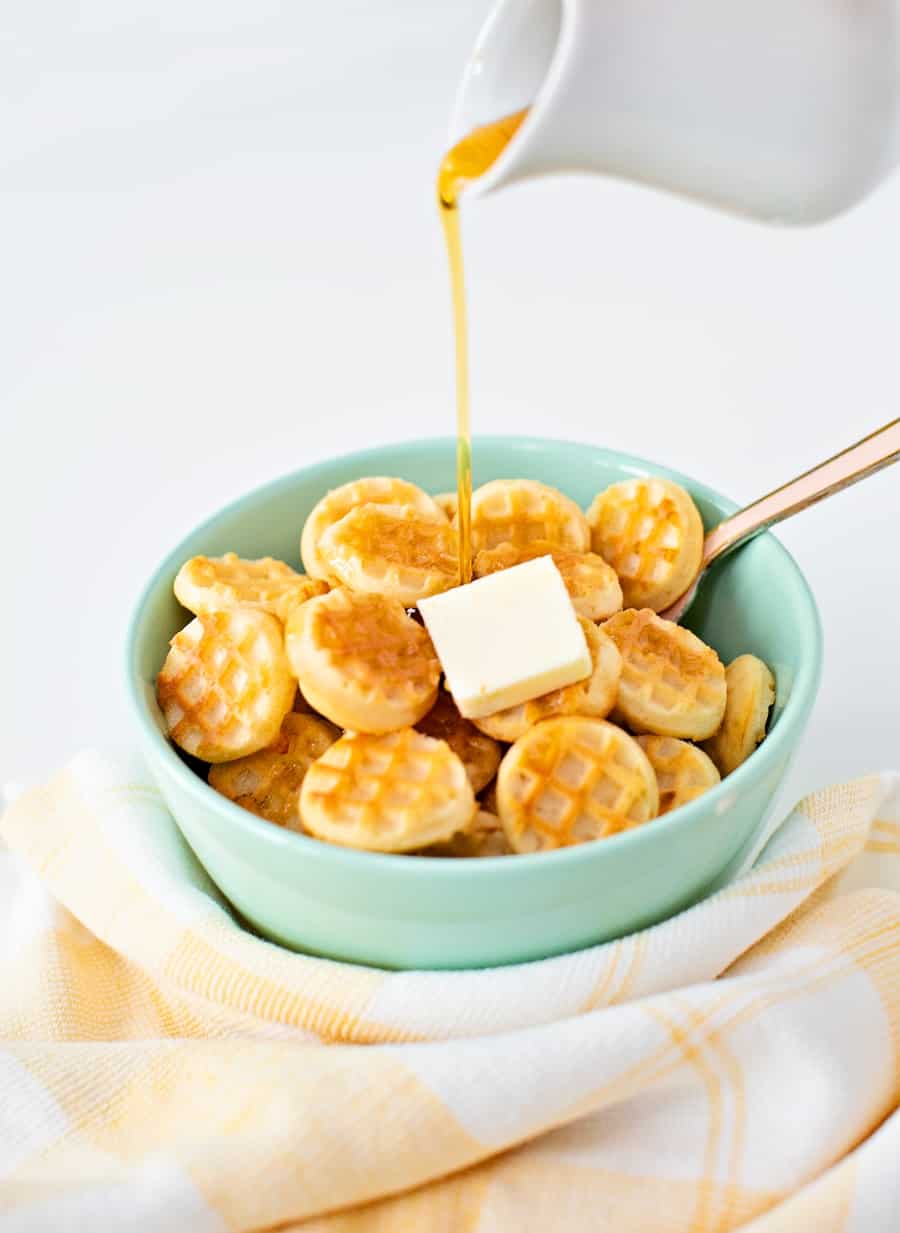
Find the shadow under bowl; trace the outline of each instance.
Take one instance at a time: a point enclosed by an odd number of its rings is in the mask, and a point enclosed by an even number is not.
[[[812,710],[821,672],[822,634],[818,611],[805,579],[789,553],[768,533],[713,567],[685,621],[727,661],[750,651],[769,663],[776,675],[777,695],[766,740],[745,764],[710,792],[663,818],[608,839],[544,854],[465,860],[375,854],[337,847],[281,829],[246,812],[209,788],[167,740],[153,685],[172,636],[190,618],[171,593],[174,576],[184,560],[195,555],[275,556],[299,568],[300,528],[313,505],[327,490],[363,475],[399,475],[434,493],[455,487],[455,441],[435,439],[371,449],[313,465],[258,488],[209,518],[171,551],[145,588],[130,624],[126,655],[127,690],[143,755],[178,826],[212,879],[247,922],[262,935],[290,948],[388,968],[467,968],[532,960],[618,937],[670,916],[724,882],[756,840]],[[483,437],[474,442],[474,483],[505,477],[533,478],[558,486],[585,508],[598,490],[627,477],[655,474],[675,479],[691,492],[708,527],[735,509],[734,503],[688,477],[646,460],[583,444],[523,437]]]

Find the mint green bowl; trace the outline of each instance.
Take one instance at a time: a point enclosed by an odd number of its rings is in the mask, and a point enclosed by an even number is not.
[[[330,488],[366,474],[400,475],[435,493],[454,487],[454,441],[438,439],[372,449],[305,468],[247,494],[202,524],[175,547],[150,580],[134,613],[127,641],[127,684],[143,754],[176,821],[206,871],[241,915],[259,933],[290,948],[390,968],[480,967],[536,959],[624,935],[681,910],[727,880],[756,839],[811,712],[820,677],[823,638],[816,605],[796,562],[770,534],[760,537],[713,569],[686,622],[728,661],[741,652],[754,652],[774,668],[778,694],[767,739],[746,763],[714,790],[668,816],[612,838],[546,854],[473,860],[445,860],[366,853],[321,843],[268,824],[219,796],[186,764],[166,739],[153,686],[172,634],[190,619],[171,594],[179,564],[195,554],[273,555],[297,566],[301,525],[315,502]],[[557,486],[585,507],[599,489],[631,475],[660,474],[675,479],[690,490],[709,526],[734,509],[733,503],[687,477],[645,460],[586,445],[544,439],[488,437],[474,443],[474,483],[498,477],[529,477]]]

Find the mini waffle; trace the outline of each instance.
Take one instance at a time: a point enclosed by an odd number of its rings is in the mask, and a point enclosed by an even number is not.
[[[698,797],[720,782],[719,772],[709,757],[696,746],[676,738],[649,735],[636,738],[648,758],[657,778],[660,799],[659,812],[661,816]]]
[[[653,770],[638,743],[623,730],[603,720],[578,717],[548,719],[528,731],[505,755],[498,776],[498,799],[501,821],[512,849],[522,854],[559,848],[606,837],[647,822],[658,813],[658,788]]]
[[[157,679],[157,695],[171,738],[188,753],[210,763],[226,762],[256,752],[274,740],[295,698],[296,684],[285,653],[281,623],[269,613],[246,607],[200,614],[172,638],[169,652]]]
[[[425,514],[411,506],[368,504],[356,507],[322,533],[318,546],[319,558],[325,562],[330,575],[355,591],[389,596],[408,607],[415,606],[419,600],[448,589],[458,583],[457,533],[440,510]]]
[[[704,747],[723,776],[729,774],[745,761],[765,737],[768,713],[775,700],[775,682],[773,674],[765,663],[753,655],[745,654],[732,661],[726,669],[727,698],[724,717],[720,728]]]
[[[433,497],[434,502],[442,511],[450,521],[456,518],[458,507],[458,494],[455,492],[446,492],[438,494]]]
[[[328,591],[328,584],[296,572],[283,562],[269,557],[255,560],[240,559],[235,553],[227,553],[220,558],[194,557],[182,566],[174,581],[174,593],[181,604],[195,614],[237,607],[250,607],[269,612],[284,622],[291,607]]]
[[[480,858],[513,854],[499,818],[495,815],[479,808],[469,826],[453,835],[449,841],[433,845],[422,851],[420,855],[454,858]]]
[[[622,608],[623,600],[622,589],[614,569],[601,557],[594,553],[583,553],[557,548],[544,541],[536,541],[530,544],[517,546],[507,543],[477,552],[474,563],[474,576],[479,578],[541,556],[551,555],[561,575],[576,612],[581,616],[594,621],[605,619]]]
[[[469,823],[475,811],[474,795],[463,764],[446,744],[409,728],[379,736],[350,732],[330,747],[309,769],[301,787],[300,807],[302,822],[309,831],[321,839],[351,847],[384,852],[409,851],[448,839]]]
[[[301,538],[301,555],[307,572],[310,576],[328,581],[337,581],[329,576],[327,563],[319,553],[320,540],[327,529],[357,506],[372,504],[411,506],[424,515],[443,516],[433,499],[417,486],[401,479],[384,477],[366,477],[344,485],[327,493],[312,510],[304,525]]]
[[[664,478],[629,479],[613,485],[596,496],[587,513],[591,531],[593,549],[615,569],[621,583],[625,604],[630,607],[647,607],[660,612],[680,597],[692,582],[700,568],[704,535],[701,518],[689,494],[678,485]]]
[[[299,817],[299,792],[302,781],[309,767],[342,733],[325,720],[310,715],[291,712],[284,719],[279,735],[271,745],[254,754],[210,768],[209,785],[238,805],[264,819],[292,830],[302,830]]]
[[[449,692],[445,689],[439,691],[437,702],[428,714],[416,725],[417,730],[435,739],[445,741],[463,762],[475,793],[479,792],[494,779],[501,759],[501,748],[497,742],[478,730],[474,724],[460,714]]]
[[[472,542],[475,553],[507,543],[517,547],[540,541],[577,552],[587,552],[590,547],[590,531],[584,515],[576,503],[556,489],[535,481],[520,479],[516,480],[494,480],[476,489],[472,496]]]
[[[615,715],[621,718],[636,732],[698,740],[708,737],[718,729],[725,709],[726,697],[725,671],[715,651],[686,629],[659,617],[649,609],[627,609],[606,621],[601,627],[616,643],[622,655],[623,664]]]
[[[592,622],[581,616],[580,620],[591,655],[593,670],[588,678],[495,713],[472,721],[482,732],[496,740],[511,742],[516,740],[537,723],[548,718],[569,715],[579,715],[602,718],[609,714],[616,703],[622,666],[622,660],[615,643]]]
[[[287,653],[307,703],[340,727],[371,733],[385,732],[417,723],[435,704],[441,669],[426,630],[411,618],[399,602],[379,595],[357,594],[339,587],[328,594],[302,605],[290,614],[286,631]]]

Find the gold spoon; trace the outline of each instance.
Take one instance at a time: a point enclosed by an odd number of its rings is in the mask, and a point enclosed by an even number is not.
[[[700,567],[693,581],[681,597],[658,615],[679,623],[692,603],[704,574],[712,563],[745,543],[754,536],[789,517],[867,477],[900,459],[900,417],[834,456],[727,518],[710,531],[705,537]]]

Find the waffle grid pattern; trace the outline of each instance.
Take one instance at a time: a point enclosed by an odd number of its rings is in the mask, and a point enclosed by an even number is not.
[[[304,777],[311,764],[324,753],[339,736],[339,731],[326,721],[310,715],[291,712],[284,719],[279,735],[271,745],[255,754],[210,768],[209,783],[218,792],[249,811],[278,825],[299,829],[299,792]]]
[[[652,736],[642,736],[637,738],[656,774],[660,797],[659,814],[663,815],[703,794],[719,782],[720,776],[710,759],[704,752],[688,742],[676,738]]]
[[[363,595],[341,590],[332,592],[325,601],[309,609],[304,631],[311,646],[327,660],[329,667],[366,696],[385,698],[392,702],[414,700],[434,689],[440,677],[440,666],[426,630],[408,615],[398,601],[375,595]]]
[[[242,559],[232,552],[219,558],[195,557],[184,564],[175,579],[174,590],[179,601],[191,611],[197,613],[241,606],[257,608],[284,620],[292,607],[328,590],[328,584],[298,573],[281,561],[268,557],[255,560]]]
[[[583,513],[573,501],[557,490],[535,481],[523,480],[496,480],[482,486],[472,495],[472,539],[474,552],[494,548],[504,543],[520,546],[539,541],[585,553],[590,548],[590,531]]]
[[[331,573],[353,590],[390,596],[407,605],[414,604],[420,599],[443,591],[456,584],[458,577],[457,534],[439,510],[427,515],[412,507],[369,504],[356,507],[327,530],[320,539],[319,552]]]
[[[405,480],[389,477],[366,477],[346,484],[327,493],[312,510],[304,525],[301,538],[301,554],[307,573],[331,582],[327,562],[321,552],[321,540],[326,531],[356,507],[368,504],[400,506],[411,506],[424,515],[440,516],[440,511],[430,496],[417,486]]]
[[[657,793],[653,773],[636,743],[625,733],[604,721],[571,719],[544,722],[516,743],[503,763],[497,788],[501,817],[512,847],[521,852],[558,848],[605,837],[644,823],[656,813]]]
[[[618,646],[623,661],[618,706],[629,723],[667,725],[670,720],[681,721],[714,731],[721,720],[726,698],[724,669],[715,652],[689,631],[662,619],[649,609],[630,610],[614,615],[601,627]],[[662,730],[659,735],[673,735]]]
[[[661,608],[678,596],[688,584],[699,566],[702,547],[702,525],[689,497],[678,488],[657,479],[626,481],[612,486],[596,498],[588,513],[594,548],[612,565],[620,579],[626,603]]]
[[[187,752],[210,761],[219,761],[254,752],[274,738],[293,700],[295,688],[283,650],[281,627],[271,614],[244,607],[199,615],[173,638],[168,655],[157,681],[158,698],[172,738]]]
[[[474,797],[463,765],[449,747],[410,728],[380,736],[347,734],[327,750],[308,771],[301,790],[301,818],[309,830],[323,838],[351,846],[386,851],[411,849],[447,838],[470,820],[474,810]]]

